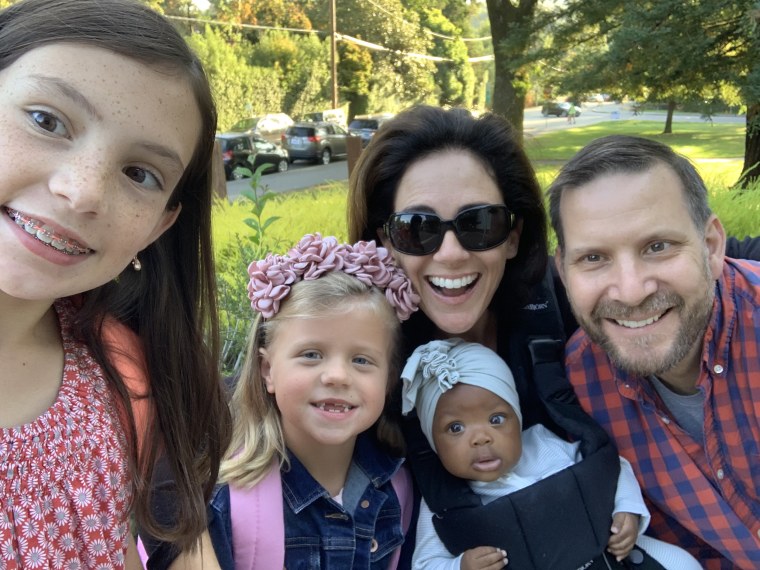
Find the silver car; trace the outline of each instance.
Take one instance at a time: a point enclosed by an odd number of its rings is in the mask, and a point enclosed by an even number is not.
[[[302,122],[290,126],[282,136],[281,141],[282,147],[287,150],[291,163],[295,160],[301,159],[314,161],[324,164],[329,164],[333,158],[347,156],[347,140],[348,133],[339,125],[327,122]]]

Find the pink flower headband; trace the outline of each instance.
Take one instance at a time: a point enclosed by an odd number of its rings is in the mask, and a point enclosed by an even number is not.
[[[285,256],[270,254],[264,259],[252,262],[248,268],[250,279],[248,290],[252,308],[261,313],[264,318],[269,319],[278,312],[281,300],[287,296],[293,283],[302,280],[314,280],[331,271],[340,271],[354,276],[368,286],[376,286],[384,290],[386,298],[394,308],[400,321],[405,321],[417,308],[419,297],[413,290],[409,280],[385,248],[376,246],[374,241],[360,241],[353,245],[339,244],[335,237],[322,238],[320,233],[306,235]]]

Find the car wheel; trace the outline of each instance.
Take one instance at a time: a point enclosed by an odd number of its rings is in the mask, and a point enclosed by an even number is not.
[[[280,172],[286,172],[288,169],[289,165],[289,161],[283,158],[278,162],[277,167],[277,171]]]
[[[230,178],[232,180],[241,180],[244,176],[242,172],[236,167],[232,170]]]
[[[331,153],[330,149],[327,149],[327,148],[322,151],[321,156],[321,162],[324,166],[325,165],[329,164],[331,161]]]

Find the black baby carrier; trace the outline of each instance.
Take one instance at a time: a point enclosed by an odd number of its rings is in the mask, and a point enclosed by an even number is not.
[[[622,564],[606,551],[620,466],[616,447],[602,428],[583,411],[565,375],[563,357],[565,336],[551,273],[547,271],[547,276],[535,290],[532,301],[522,309],[511,327],[502,353],[512,369],[520,396],[525,426],[542,423],[563,437],[567,435],[579,441],[583,460],[537,483],[484,505],[466,482],[447,473],[423,435],[416,417],[403,421],[409,462],[419,488],[434,517],[433,522],[439,537],[453,556],[478,546],[496,546],[507,551],[510,570],[636,569],[641,570],[663,570],[661,565],[637,547]]]

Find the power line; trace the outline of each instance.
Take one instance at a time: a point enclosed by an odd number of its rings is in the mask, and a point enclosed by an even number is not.
[[[487,36],[478,38],[466,38],[449,36],[432,31],[422,26],[413,24],[397,14],[390,11],[372,0],[365,0],[370,4],[389,15],[412,27],[417,27],[421,28],[423,32],[433,36],[452,41],[460,40],[466,42],[470,42],[492,40],[491,36]]]
[[[327,33],[319,30],[271,26],[247,24],[199,18],[195,18],[170,15],[165,15],[166,18],[183,21],[216,25],[231,26],[247,29],[254,29],[280,31],[287,31],[291,32],[327,35]]]
[[[182,21],[206,24],[238,27],[246,29],[268,30],[275,31],[285,31],[299,33],[307,33],[321,35],[328,35],[327,32],[316,30],[237,23],[200,18],[194,18],[170,15],[166,15],[167,18]],[[438,62],[450,62],[454,59],[411,52],[407,52],[390,48],[363,40],[344,34],[336,33],[336,38],[360,46],[377,51],[381,51],[390,52],[412,58],[421,59]],[[477,63],[494,60],[493,54],[476,57],[468,57],[467,61],[471,63]]]
[[[393,52],[407,57],[432,61],[439,62],[450,62],[454,59],[430,55],[411,52],[406,52],[389,48],[357,38],[343,34],[337,33],[337,39],[377,51]],[[475,57],[468,57],[467,61],[471,63],[475,63],[487,61],[492,61],[495,57],[492,55]]]

